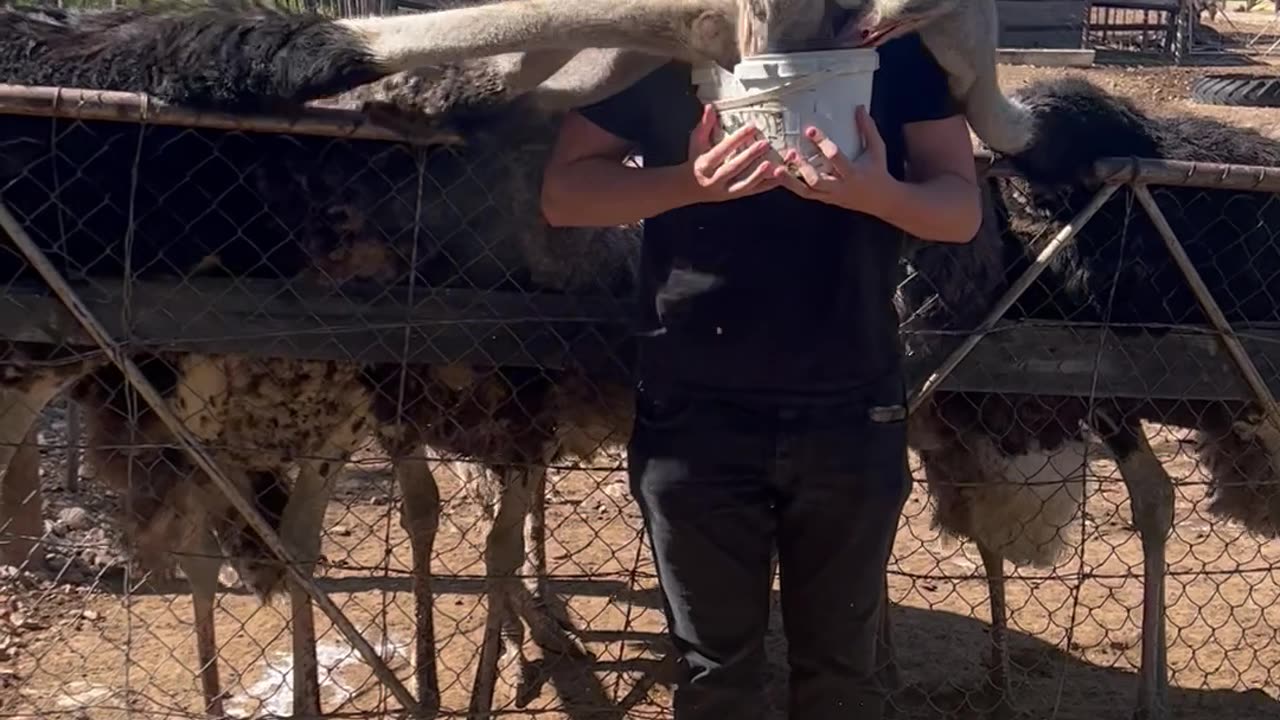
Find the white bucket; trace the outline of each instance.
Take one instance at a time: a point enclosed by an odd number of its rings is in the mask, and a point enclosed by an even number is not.
[[[713,64],[694,68],[692,77],[700,100],[716,106],[721,121],[716,140],[746,124],[754,124],[779,154],[794,148],[821,170],[825,161],[802,132],[809,126],[817,126],[851,159],[862,152],[862,143],[855,124],[855,110],[858,105],[870,107],[874,74],[878,67],[878,52],[872,48],[843,49],[782,54],[765,54],[743,58],[732,74]]]

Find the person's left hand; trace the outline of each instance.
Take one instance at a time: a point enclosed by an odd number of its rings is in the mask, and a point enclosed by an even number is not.
[[[864,106],[859,106],[855,113],[855,121],[865,149],[851,161],[835,143],[816,127],[806,129],[806,135],[817,147],[829,166],[827,171],[821,172],[795,150],[789,151],[783,158],[786,165],[776,168],[773,174],[784,186],[802,197],[821,201],[854,211],[878,215],[897,180],[888,172],[884,141]],[[799,172],[800,179],[792,175],[790,167]]]

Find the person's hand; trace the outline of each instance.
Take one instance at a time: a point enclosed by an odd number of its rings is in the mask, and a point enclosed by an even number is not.
[[[888,171],[884,141],[864,106],[859,106],[855,113],[855,120],[864,148],[856,159],[850,160],[834,142],[817,128],[811,127],[806,130],[806,136],[814,143],[828,167],[821,171],[793,149],[783,157],[786,166],[773,170],[776,179],[793,192],[808,199],[818,200],[850,210],[878,216],[898,181]],[[795,177],[787,166],[799,173],[799,178]]]
[[[760,138],[758,129],[751,125],[742,126],[713,145],[712,138],[719,119],[713,106],[706,105],[701,119],[690,136],[687,166],[693,177],[701,202],[718,202],[749,196],[778,187],[782,183],[773,176],[778,164],[762,159],[773,150],[768,141]]]

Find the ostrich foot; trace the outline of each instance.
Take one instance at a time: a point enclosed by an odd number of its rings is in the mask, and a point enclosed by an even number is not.
[[[529,628],[531,638],[543,651],[578,659],[588,659],[589,655],[577,637],[578,630],[567,617],[554,609],[544,596],[531,592],[525,587],[515,591],[514,605],[518,609],[520,617]]]

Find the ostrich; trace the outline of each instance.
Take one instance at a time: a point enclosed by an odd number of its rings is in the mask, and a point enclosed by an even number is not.
[[[1006,96],[999,86],[996,53],[999,32],[995,0],[836,0],[852,14],[838,40],[849,40],[861,45],[878,44],[910,32],[918,32],[923,43],[946,73],[951,94],[957,100],[974,132],[989,147],[1003,153],[1016,153],[1027,149],[1033,141],[1034,123],[1028,108]]]
[[[627,442],[632,412],[625,338],[619,338],[612,364],[554,370],[513,367],[390,365],[365,366],[361,379],[371,398],[376,437],[392,458],[405,503],[402,518],[413,548],[417,632],[415,644],[416,675],[425,706],[438,707],[429,567],[440,510],[438,490],[420,450],[424,444],[447,459],[468,460],[464,480],[481,494],[489,516],[485,552],[488,612],[470,713],[483,714],[491,707],[495,679],[487,671],[497,664],[500,650],[515,672],[514,685],[527,683],[531,668],[523,652],[526,627],[535,643],[552,652],[581,656],[583,651],[564,631],[571,629],[548,608],[542,505],[547,468],[552,464],[586,459]],[[551,228],[541,219],[538,188],[559,113],[544,87],[514,99],[503,69],[488,63],[468,63],[441,74],[407,73],[342,95],[375,107],[382,117],[401,124],[456,117],[467,122],[464,160],[443,153],[428,158],[425,173],[442,187],[481,188],[497,212],[471,216],[460,234],[457,217],[428,217],[429,231],[445,240],[413,267],[423,283],[432,287],[499,288],[522,292],[553,292],[617,302],[632,295],[639,247],[636,227]],[[570,347],[583,328],[556,328]],[[296,501],[323,506],[328,500],[315,492]],[[570,72],[592,72],[576,59],[565,67]],[[528,588],[515,579],[522,560]],[[319,533],[319,513],[312,524],[303,534]]]
[[[41,564],[40,559],[32,556],[32,552],[37,546],[36,540],[41,536],[43,530],[39,468],[40,459],[38,449],[39,426],[33,422],[20,444],[5,445],[13,454],[0,471],[0,521],[0,564],[20,567],[30,564]],[[8,392],[0,391],[0,404],[12,403]]]
[[[380,280],[399,269],[391,257],[411,257],[414,246],[403,241],[375,263],[366,249],[386,244],[381,227],[413,227],[413,203],[371,183],[337,184],[371,168],[415,191],[418,166],[410,154],[370,142],[358,154],[328,150],[320,139],[154,128],[141,144],[144,169],[135,185],[128,176],[140,146],[136,128],[116,123],[85,123],[53,140],[46,120],[9,118],[5,122],[4,193],[6,204],[64,274],[92,283],[115,276],[190,278],[196,271],[350,286]],[[285,471],[301,459],[294,493],[306,497],[370,430],[368,393],[360,382],[361,367],[346,364],[171,353],[135,353],[135,360],[192,433],[217,448],[215,458],[303,557],[314,558],[320,536],[306,531],[320,521],[295,515],[317,509],[300,502],[290,506]],[[90,451],[104,481],[125,493],[125,531],[143,560],[173,549],[193,591],[198,647],[208,711],[220,714],[212,614],[219,565],[218,546],[237,559],[242,582],[266,600],[280,589],[280,571],[265,560],[265,549],[220,493],[175,449],[164,425],[126,387],[114,365],[49,370],[45,365],[21,358],[5,363],[23,407],[33,416],[55,394],[71,384],[74,399],[88,408]],[[297,639],[299,712],[314,710],[315,681],[309,610],[299,589],[292,588]],[[222,161],[191,168],[190,159],[213,143]],[[6,261],[4,276],[25,279],[31,269]],[[131,253],[100,239],[132,237]],[[238,185],[244,171],[259,192]],[[132,408],[143,408],[135,426],[128,423]],[[210,213],[210,193],[221,196]],[[5,426],[18,419],[6,411]],[[59,188],[50,204],[48,188]],[[116,445],[136,446],[116,453]]]
[[[1019,152],[1029,145],[1033,128],[1027,111],[999,90],[996,62],[997,26],[995,0],[485,0],[432,0],[433,12],[335,20],[312,14],[282,14],[251,0],[210,0],[207,4],[161,3],[134,9],[81,13],[50,9],[6,9],[3,22],[34,43],[13,45],[0,52],[0,69],[28,84],[58,85],[146,91],[175,104],[231,111],[283,109],[403,71],[506,53],[517,67],[509,74],[512,89],[527,90],[552,77],[586,48],[614,48],[593,61],[591,71],[563,90],[573,103],[585,103],[616,92],[670,58],[731,68],[746,54],[831,48],[847,44],[876,44],[915,30],[948,75],[950,87],[980,139],[1001,152]],[[110,53],[118,70],[60,68],[59,64],[102,52]],[[166,63],[181,59],[181,70]]]
[[[6,121],[7,152],[0,161],[6,200],[63,273],[75,277],[184,277],[195,271],[339,285],[347,293],[413,278],[423,285],[572,289],[631,280],[633,229],[548,230],[537,213],[537,180],[556,105],[583,101],[604,66],[627,69],[625,55],[587,51],[571,59],[522,104],[523,67],[510,56],[398,76],[353,91],[383,117],[437,129],[442,143],[468,137],[467,159],[485,159],[486,189],[509,205],[491,219],[459,217],[456,208],[421,196],[417,182],[423,161],[434,178],[477,172],[446,151],[419,158],[401,148],[360,142],[349,152],[318,139],[152,128],[144,146],[145,171],[135,197],[128,197],[137,129],[109,123],[84,123],[91,135],[59,137],[53,154],[45,120]],[[315,559],[329,475],[370,427],[401,462],[397,463],[414,550],[418,611],[417,674],[424,707],[438,702],[431,637],[429,559],[439,499],[420,455],[423,441],[453,454],[478,459],[495,472],[500,494],[486,558],[495,568],[485,646],[518,653],[522,633],[507,612],[518,608],[541,642],[555,635],[509,582],[524,550],[519,526],[551,460],[596,450],[614,427],[628,427],[625,384],[611,386],[620,402],[599,403],[584,373],[543,374],[506,368],[392,367],[163,353],[139,356],[144,370],[195,434],[218,445],[220,459],[269,520],[304,557]],[[114,367],[78,368],[55,375],[39,366],[14,360],[12,384],[33,417],[53,395],[75,381],[75,398],[90,408],[90,445],[106,479],[126,489],[130,535],[141,550],[177,548],[196,597],[197,633],[207,711],[221,713],[211,616],[218,564],[208,561],[216,544],[237,557],[242,580],[265,600],[280,588],[282,569],[266,560],[260,542],[179,454],[164,448],[165,428],[146,408],[131,429],[119,419],[129,394]],[[230,108],[266,107],[322,94],[339,82],[326,75],[286,86],[290,68],[254,83],[221,66],[192,78],[155,58],[185,53],[192,37],[209,42],[210,57],[228,38],[213,31],[230,26],[268,33],[295,18],[269,12],[246,21],[207,8],[185,14],[161,10],[118,14],[135,32],[107,32],[94,16],[3,10],[0,19],[28,54],[7,61],[8,80],[109,89],[132,89]],[[305,596],[291,587],[295,614],[296,710],[318,712],[313,637]],[[192,144],[217,146],[223,161],[192,170]],[[245,168],[254,192],[235,191],[208,214],[208,196],[236,186]],[[400,410],[385,399],[392,384],[405,384],[419,401]],[[494,231],[493,247],[476,247],[473,235],[455,232],[468,221],[472,232]],[[102,238],[127,237],[133,210],[131,254],[103,245]],[[6,249],[6,278],[32,274]],[[292,458],[307,458],[292,489],[283,478]],[[83,207],[99,207],[90,217],[63,226],[64,214]],[[120,54],[133,52],[137,76],[121,76]],[[130,438],[150,441],[141,450],[110,452]],[[139,66],[134,35],[154,41]],[[188,88],[199,81],[217,87],[211,96]],[[412,229],[389,244],[382,231]],[[58,203],[47,203],[48,187],[59,187]],[[4,428],[22,420],[6,411]],[[231,47],[249,54],[257,44]],[[463,278],[456,262],[469,260]]]
[[[26,564],[43,529],[41,516],[37,418],[48,403],[84,374],[101,365],[106,360],[91,354],[81,354],[66,348],[55,348],[33,343],[0,341],[0,531],[8,536],[0,549],[0,562],[21,566]],[[0,245],[0,268],[6,261],[7,247]]]
[[[1276,477],[1280,445],[1256,404],[1183,399],[1176,401],[937,392],[913,416],[911,437],[924,465],[928,487],[937,505],[935,522],[945,533],[973,540],[981,553],[990,588],[993,627],[990,681],[1003,700],[1009,698],[1002,561],[1049,566],[1067,543],[1062,531],[1081,509],[1085,471],[1085,427],[1096,433],[1111,453],[1128,488],[1144,555],[1143,648],[1136,714],[1147,719],[1168,716],[1164,623],[1164,547],[1172,522],[1172,482],[1148,444],[1140,422],[1147,420],[1193,429],[1211,479],[1210,510],[1271,538],[1280,535],[1280,486]],[[1099,186],[1083,177],[1098,157],[1131,156],[1272,166],[1280,162],[1280,144],[1257,133],[1196,117],[1157,118],[1077,77],[1031,84],[1017,94],[1036,119],[1037,143],[1011,159],[1028,181],[990,182],[986,190],[993,202],[985,228],[968,247],[944,249],[921,247],[910,260],[918,275],[901,293],[910,328],[955,331],[976,328],[981,314],[1029,265],[1038,239],[1084,208]],[[1199,305],[1148,215],[1105,204],[1013,307],[1009,318],[1114,323],[1117,328],[1207,322]],[[1270,273],[1280,258],[1269,229],[1280,222],[1270,194],[1170,187],[1152,193],[1229,322],[1271,321],[1276,315],[1271,293],[1280,291]]]
[[[509,53],[520,56],[525,63],[525,90],[547,79],[584,48],[614,48],[654,56],[653,63],[672,57],[731,68],[740,58],[735,36],[736,8],[730,0],[560,0],[479,2],[475,0],[440,0],[431,12],[342,19],[311,13],[284,12],[256,0],[210,0],[206,2],[162,2],[135,8],[80,12],[49,8],[4,8],[1,24],[9,41],[0,55],[6,79],[25,83],[147,92],[177,105],[233,111],[287,109],[404,71]],[[635,79],[605,74],[612,92]],[[576,92],[590,91],[591,86],[576,86]]]
[[[249,4],[163,5],[99,13],[0,9],[0,32],[8,33],[0,61],[9,82],[138,91],[181,105],[229,111],[284,110],[404,71],[365,91],[370,110],[383,120],[438,127],[440,143],[465,137],[471,147],[484,144],[482,129],[527,151],[506,195],[517,221],[539,227],[535,202],[540,143],[545,144],[557,110],[602,97],[669,57],[731,65],[741,53],[744,27],[763,22],[773,38],[821,35],[833,12],[827,4],[797,0],[765,4],[765,15],[748,22],[731,3],[672,1],[509,2],[406,16],[345,20],[281,13]],[[401,458],[421,441],[487,464],[501,490],[486,560],[501,567],[492,583],[484,654],[493,654],[499,633],[519,658],[519,630],[505,610],[524,609],[510,580],[522,542],[509,523],[525,515],[548,462],[560,455],[584,453],[602,430],[627,427],[625,394],[615,385],[603,412],[583,412],[584,373],[544,376],[536,392],[522,385],[519,395],[537,400],[529,419],[507,418],[482,443],[449,423],[500,403],[517,404],[494,388],[520,374],[511,368],[352,368],[326,364],[273,366],[235,357],[161,354],[142,356],[176,410],[190,413],[191,430],[204,439],[249,441],[263,425],[271,427],[274,457],[237,449],[223,454],[243,488],[255,492],[261,510],[306,557],[314,557],[328,471],[350,452],[366,413],[373,412],[375,433]],[[460,249],[477,259],[502,259],[503,254],[409,242],[389,250],[374,228],[417,226],[417,220],[342,185],[353,170],[314,142],[276,137],[268,150],[237,140],[218,143],[233,167],[250,167],[259,198],[226,200],[231,216],[192,223],[185,213],[208,202],[174,165],[152,157],[147,169],[157,186],[128,203],[146,208],[127,261],[102,249],[101,238],[128,236],[117,208],[61,236],[63,208],[89,207],[102,187],[129,188],[121,128],[97,124],[120,163],[96,165],[97,190],[80,181],[93,162],[77,162],[77,182],[61,185],[55,168],[68,140],[53,154],[39,128],[19,123],[5,129],[17,143],[5,159],[6,198],[43,232],[46,247],[65,274],[89,276],[186,274],[197,270],[336,283],[344,288],[414,276],[429,285],[458,279],[440,260]],[[99,457],[116,481],[142,477],[153,498],[128,494],[137,543],[177,542],[196,558],[216,542],[241,553],[242,578],[265,598],[279,586],[280,570],[262,559],[258,540],[214,498],[189,466],[146,454]],[[541,232],[499,248],[528,267],[530,287],[573,289],[575,272],[566,272],[564,258],[588,258],[576,275],[592,278],[602,268],[594,252],[566,253],[564,247],[629,255],[595,236],[626,240],[626,230]],[[430,664],[429,581],[426,567],[439,501],[417,460],[397,465],[415,549],[420,632],[417,647],[419,688],[428,706],[438,694]],[[110,420],[123,381],[108,367],[77,384],[76,396],[94,411],[91,434],[98,449],[119,443],[124,428]],[[275,397],[327,377],[311,398],[311,426],[276,427],[251,399]],[[295,591],[295,635],[303,712],[316,707],[305,598]],[[397,413],[368,393],[391,383],[445,396],[443,417],[427,407]],[[218,711],[210,600],[197,600],[204,687],[210,712]],[[43,157],[63,205],[41,203],[41,188],[24,183],[32,157]],[[283,479],[288,459],[315,454],[291,489]],[[368,148],[384,173],[405,173],[409,163]],[[182,132],[157,147],[207,141],[208,134]],[[141,434],[159,439],[165,432],[143,413]],[[196,594],[211,597],[214,582],[192,580]],[[187,573],[208,579],[217,568],[205,562]],[[212,189],[227,179],[210,167],[204,180]],[[26,366],[23,377],[49,380],[46,372]],[[494,269],[472,265],[466,281]],[[535,640],[552,624],[534,619]],[[81,375],[59,376],[59,389]],[[538,240],[556,253],[537,255]]]

